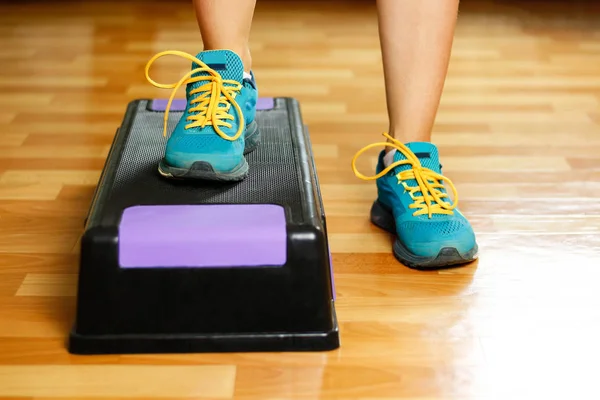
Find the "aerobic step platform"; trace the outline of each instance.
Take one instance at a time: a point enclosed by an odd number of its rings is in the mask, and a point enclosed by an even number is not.
[[[260,99],[257,119],[261,133],[261,146],[247,156],[251,171],[244,181],[235,183],[175,181],[160,177],[156,167],[164,154],[165,140],[162,134],[165,100],[136,100],[129,104],[122,126],[118,130],[93,199],[82,240],[76,318],[69,340],[69,351],[76,354],[280,351],[324,351],[339,347],[338,325],[335,314],[333,281],[325,218],[308,133],[302,121],[299,104],[292,98]],[[186,105],[176,100],[169,115],[169,130],[173,128]]]

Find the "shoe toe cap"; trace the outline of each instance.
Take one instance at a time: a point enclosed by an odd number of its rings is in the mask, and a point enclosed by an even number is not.
[[[476,241],[474,232],[468,221],[461,219],[449,220],[408,221],[400,224],[398,231],[399,238],[405,247],[412,253],[418,256],[427,257],[434,257],[438,255],[443,248],[451,248],[456,249],[458,253],[462,255],[472,250],[476,246]]]
[[[168,164],[174,167],[181,168],[191,168],[193,164],[200,161],[211,165],[215,172],[224,172],[229,171],[237,167],[243,158],[244,142],[243,136],[234,141],[225,140],[216,135],[192,134],[187,134],[172,137],[168,140],[165,153],[165,159]]]

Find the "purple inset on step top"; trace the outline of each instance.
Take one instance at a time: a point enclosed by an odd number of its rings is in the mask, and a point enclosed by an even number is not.
[[[259,98],[257,102],[257,111],[265,110],[269,110],[274,108],[274,98]],[[150,106],[151,111],[166,111],[166,107],[168,103],[168,99],[152,99]],[[186,107],[186,99],[174,99],[171,105],[170,111],[184,111]]]
[[[329,249],[329,262],[330,272],[331,286],[333,299],[335,302],[336,298],[336,289],[334,279],[333,265],[331,252]]]
[[[281,266],[286,263],[287,245],[286,219],[283,207],[277,205],[261,204],[229,205],[164,205],[136,206],[125,209],[119,228],[119,263],[122,268],[151,267],[163,268],[168,267],[230,267]]]

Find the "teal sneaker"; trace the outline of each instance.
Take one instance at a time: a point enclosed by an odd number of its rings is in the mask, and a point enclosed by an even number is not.
[[[173,90],[165,112],[165,124],[163,134],[166,135],[168,115],[171,103],[178,88],[185,84],[187,104],[182,116],[176,125],[166,144],[165,155],[158,166],[160,174],[169,178],[232,181],[242,180],[247,176],[249,167],[244,155],[256,149],[260,141],[260,133],[255,119],[258,93],[254,75],[245,79],[243,64],[239,56],[228,50],[213,50],[201,52],[195,57],[187,53],[176,51],[165,51],[154,56],[146,65],[146,78],[156,87]],[[148,71],[153,62],[164,55],[174,55],[182,57],[192,62],[191,70],[175,84],[158,84],[149,77]]]
[[[377,179],[376,183],[378,196],[371,209],[371,221],[377,226],[395,235],[396,239],[393,245],[393,253],[400,262],[412,268],[421,270],[436,269],[467,263],[476,259],[478,255],[478,247],[473,229],[468,221],[457,207],[458,198],[455,187],[450,180],[442,175],[437,147],[431,143],[425,142],[409,143],[405,145],[384,134],[392,143],[376,143],[368,146],[358,152],[353,161],[353,170],[358,177],[366,180]],[[383,166],[385,151],[380,152],[375,177],[367,177],[359,173],[355,166],[356,157],[371,147],[387,145],[396,149],[392,163],[387,167]],[[450,202],[449,196],[444,186],[444,180],[453,191],[454,203]]]

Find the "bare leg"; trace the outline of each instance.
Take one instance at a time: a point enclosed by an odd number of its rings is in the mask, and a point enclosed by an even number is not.
[[[249,46],[249,37],[256,0],[193,0],[197,19],[201,33],[204,45],[204,50],[228,49],[239,55],[243,62],[245,71],[249,73],[252,61]]]
[[[402,142],[430,141],[432,130],[446,77],[457,16],[459,0],[377,0],[379,23],[379,31],[383,61],[390,135]]]

